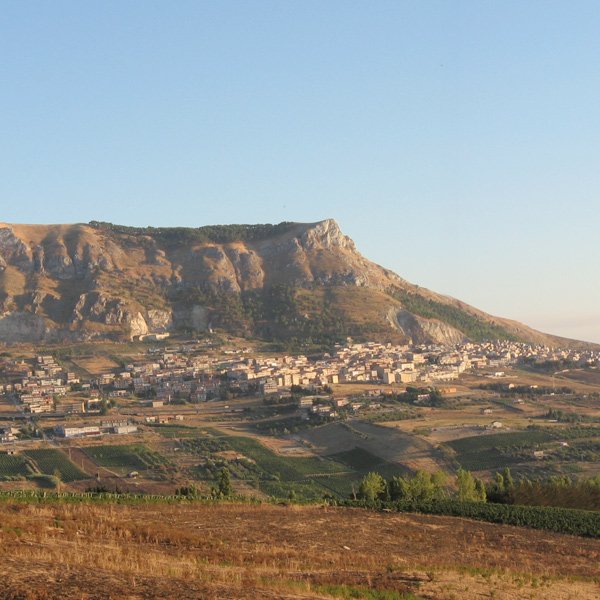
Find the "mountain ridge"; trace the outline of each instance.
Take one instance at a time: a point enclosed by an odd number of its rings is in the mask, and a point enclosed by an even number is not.
[[[468,339],[511,339],[556,346],[593,345],[538,332],[520,323],[490,315],[463,302],[407,282],[397,274],[366,259],[333,218],[315,222],[247,225],[220,225],[195,228],[129,227],[102,222],[44,225],[0,223],[0,341],[56,341],[129,338],[173,331],[203,331],[215,326],[240,333],[275,339],[321,339],[330,342],[345,336],[416,342],[456,343]]]

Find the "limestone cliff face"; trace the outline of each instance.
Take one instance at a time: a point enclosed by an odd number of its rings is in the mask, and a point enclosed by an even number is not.
[[[494,321],[510,331],[518,331],[519,337],[542,341],[549,338],[522,325],[494,318],[454,300],[411,285],[395,274],[365,259],[332,218],[314,224],[284,223],[278,225],[226,226],[194,229],[130,228],[100,223],[65,225],[17,225],[0,223],[0,342],[133,337],[182,329],[190,331],[205,330],[215,323],[226,327],[231,316],[222,313],[218,294],[243,296],[280,286],[303,290],[324,310],[336,310],[347,322],[358,322],[367,337],[371,328],[378,336],[385,330],[404,339],[425,342],[454,343],[465,338],[465,333],[440,319],[424,318],[407,310],[398,299],[387,294],[392,289],[404,290],[444,305],[456,305],[474,318]],[[192,294],[199,289],[204,295]],[[332,295],[333,290],[346,290]]]
[[[441,321],[433,319],[426,319],[415,315],[404,309],[397,311],[392,309],[389,314],[389,318],[392,325],[396,327],[401,331],[415,344],[431,342],[443,344],[457,344],[466,341],[467,337],[459,330]]]

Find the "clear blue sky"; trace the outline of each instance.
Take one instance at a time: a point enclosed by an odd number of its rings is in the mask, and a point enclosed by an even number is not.
[[[333,216],[365,255],[414,282],[460,298],[490,312],[522,320],[543,330],[600,342],[600,282],[597,274],[600,237],[600,6],[597,1],[508,0],[378,1],[152,1],[80,2],[3,0],[0,5],[0,220],[12,222],[83,222],[95,219],[136,225],[190,225],[239,222],[313,221]]]

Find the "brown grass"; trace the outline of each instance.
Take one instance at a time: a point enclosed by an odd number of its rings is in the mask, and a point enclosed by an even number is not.
[[[223,504],[213,505],[26,505],[5,503],[0,505],[0,562],[3,574],[0,598],[328,598],[325,586],[340,585],[413,593],[426,598],[595,598],[600,590],[593,579],[600,577],[600,541],[442,517],[377,513],[324,507],[294,507]]]
[[[97,356],[77,358],[72,360],[73,364],[93,376],[109,373],[113,373],[114,371],[119,365],[111,359],[105,356],[97,355]]]

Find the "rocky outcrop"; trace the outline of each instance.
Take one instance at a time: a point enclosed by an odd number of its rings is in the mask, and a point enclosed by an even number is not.
[[[33,250],[22,240],[16,236],[11,228],[5,226],[0,228],[0,268],[3,269],[10,264],[26,272],[31,271],[33,267]]]
[[[403,309],[398,311],[391,309],[388,315],[391,324],[406,335],[414,344],[427,343],[432,342],[442,344],[456,344],[465,341],[465,335],[457,329],[441,321],[434,319],[426,319],[415,315]]]
[[[146,320],[148,329],[153,333],[163,333],[171,331],[173,327],[173,315],[172,311],[156,309],[150,309],[148,311]]]
[[[131,317],[126,304],[121,300],[109,297],[99,292],[96,291],[87,293],[81,295],[73,311],[72,320],[73,322],[90,320],[108,325],[118,325],[130,322]]]
[[[355,244],[349,237],[343,234],[336,221],[332,219],[328,219],[323,221],[316,223],[306,229],[302,235],[298,238],[300,245],[308,251],[314,251],[320,249],[343,249],[352,252],[356,252]]]

